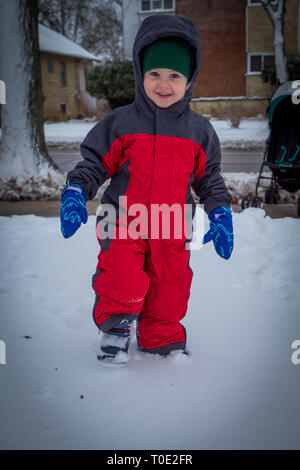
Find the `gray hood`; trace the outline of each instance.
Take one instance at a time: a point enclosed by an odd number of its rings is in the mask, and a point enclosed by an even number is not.
[[[151,113],[152,115],[156,113],[156,106],[152,100],[146,95],[143,85],[143,76],[141,66],[141,53],[144,48],[160,38],[171,37],[181,40],[188,44],[192,54],[192,75],[190,81],[190,86],[182,100],[163,110],[168,115],[174,115],[178,117],[189,110],[189,103],[192,97],[193,86],[199,73],[201,62],[201,49],[199,35],[192,21],[185,17],[169,15],[153,15],[146,18],[141,24],[136,36],[133,48],[133,56],[135,79],[135,91],[136,89],[135,103],[138,109],[147,114]]]

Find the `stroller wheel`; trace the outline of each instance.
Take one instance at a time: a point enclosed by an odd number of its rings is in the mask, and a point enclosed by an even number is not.
[[[263,200],[261,197],[255,196],[251,194],[247,194],[249,195],[243,197],[242,200],[241,205],[242,209],[248,208],[250,207],[263,208]]]
[[[265,192],[265,203],[268,204],[276,204],[280,201],[280,197],[279,192],[277,189],[273,188],[268,188]]]
[[[244,196],[242,199],[241,205],[242,209],[243,210],[248,207],[249,207],[249,198],[248,196]]]

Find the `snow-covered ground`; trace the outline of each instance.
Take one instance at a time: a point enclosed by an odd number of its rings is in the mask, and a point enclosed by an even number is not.
[[[239,128],[232,128],[228,120],[219,120],[212,117],[211,122],[217,133],[223,148],[229,147],[236,148],[265,148],[265,143],[269,133],[267,120],[261,116],[242,120],[240,124]],[[77,147],[83,140],[91,128],[95,126],[97,122],[89,122],[89,118],[84,120],[71,120],[67,122],[57,123],[45,123],[44,127],[46,142],[50,145],[64,145]],[[225,182],[233,198],[233,203],[240,204],[243,196],[250,193],[254,194],[258,176],[258,173],[245,173],[241,172],[235,173],[228,173],[223,173]],[[56,186],[49,189],[42,183],[39,187],[35,182],[35,191],[31,191],[31,181],[25,180],[20,184],[17,193],[12,187],[10,190],[0,187],[0,198],[19,199],[22,195],[32,199],[50,199],[55,196],[59,197],[61,190],[59,183]],[[295,193],[289,193],[282,189],[280,192],[281,199],[281,203],[296,203],[300,194],[300,190]],[[264,188],[261,186],[258,191],[258,195],[264,198]],[[264,187],[268,186],[270,182],[269,180],[263,180]],[[100,189],[98,195],[102,194],[106,186]],[[61,179],[61,185],[64,184],[65,179]]]
[[[219,120],[212,117],[211,122],[215,129],[221,142],[222,146],[240,146],[240,147],[258,144],[264,145],[269,133],[268,122],[265,118],[260,117],[255,119],[256,118],[243,119],[240,124],[239,128],[232,128],[228,120]],[[82,120],[71,120],[67,122],[57,123],[45,123],[44,127],[46,142],[51,143],[60,143],[64,142],[69,143],[80,143],[84,138],[91,128],[95,126],[96,122],[89,122]]]
[[[245,147],[261,144],[263,147],[269,134],[268,121],[261,116],[254,118],[243,119],[238,128],[231,127],[229,120],[220,120],[213,117],[210,121],[216,131],[222,146]],[[52,144],[59,143],[80,144],[89,131],[99,121],[90,122],[88,120],[80,120],[72,119],[67,122],[54,123],[46,122],[44,128],[46,142]],[[1,136],[1,128],[0,130],[0,138]]]
[[[268,121],[262,117],[254,118],[242,119],[238,128],[232,127],[229,120],[221,120],[213,118],[210,121],[214,128],[219,138],[222,147],[228,147],[251,148],[260,145],[264,149],[266,140],[269,134],[269,128]]]
[[[239,172],[224,172],[222,175],[224,179],[226,186],[230,192],[232,197],[232,204],[241,204],[243,197],[251,193],[253,195],[255,194],[256,186],[258,178],[258,173],[250,172],[251,173]],[[280,188],[279,190],[280,200],[280,204],[296,204],[300,196],[300,190],[292,193]],[[261,179],[257,194],[264,200],[265,196],[265,189],[270,185],[271,181],[270,179],[266,180]],[[270,173],[264,171],[261,175],[270,178]]]
[[[256,118],[243,119],[240,124],[239,128],[232,128],[229,120],[219,120],[212,117],[210,121],[214,127],[220,140],[222,148],[258,149],[263,150],[269,133],[268,126],[268,121],[261,115]],[[95,126],[97,122],[87,118],[83,120],[71,120],[67,122],[55,123],[45,122],[44,127],[45,137],[48,145],[68,147],[77,149],[89,131]],[[0,198],[12,200],[24,197],[31,199],[49,199],[59,196],[65,180],[63,177],[54,185],[49,189],[45,182],[34,182],[34,191],[32,191],[32,182],[27,179],[19,181],[17,186],[7,187],[0,184]],[[241,203],[242,197],[249,193],[254,193],[258,175],[257,173],[240,173],[227,173],[223,175],[226,183],[233,197],[233,203]],[[294,194],[281,191],[282,202],[289,203],[295,203],[300,193],[300,191]],[[259,191],[259,196],[264,196],[264,191],[261,187]],[[270,181],[264,180],[265,185]]]
[[[89,131],[95,126],[98,121],[93,122],[89,122],[89,120],[79,120],[73,119],[67,122],[53,123],[48,122],[44,124],[44,130],[46,142],[49,143],[63,142],[70,143],[81,143]]]
[[[42,218],[31,215],[0,218],[1,258],[0,297],[1,304],[0,337],[6,344],[6,365],[0,365],[0,449],[275,449],[300,448],[300,363],[300,353],[292,348],[293,341],[300,340],[299,304],[300,300],[300,220],[291,218],[273,219],[264,216],[264,210],[251,208],[234,214],[235,248],[231,258],[227,262],[216,255],[212,243],[191,254],[191,265],[194,275],[188,313],[183,323],[187,329],[190,357],[183,360],[146,355],[137,351],[134,337],[130,350],[131,360],[125,369],[104,368],[96,358],[99,337],[91,315],[94,298],[90,280],[97,264],[98,246],[95,233],[95,216],[71,238],[66,240],[60,235],[59,218]]]

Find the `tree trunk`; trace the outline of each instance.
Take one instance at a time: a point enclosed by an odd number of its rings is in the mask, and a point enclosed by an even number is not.
[[[260,0],[272,23],[274,31],[274,44],[275,60],[276,74],[277,80],[280,84],[284,83],[288,80],[287,61],[285,53],[284,38],[284,24],[285,4],[285,0],[278,0],[278,2],[276,10],[273,10],[269,0]]]
[[[52,194],[54,190],[62,180],[62,175],[57,166],[48,155],[44,135],[42,106],[43,102],[39,53],[38,32],[38,0],[0,0],[1,19],[0,40],[0,67],[1,79],[6,83],[6,104],[1,106],[2,116],[2,136],[0,148],[0,174],[1,178],[0,197],[7,199],[11,198],[15,199],[26,198],[34,199]],[[46,179],[49,187],[53,183],[54,187],[41,190],[41,187],[47,185]]]

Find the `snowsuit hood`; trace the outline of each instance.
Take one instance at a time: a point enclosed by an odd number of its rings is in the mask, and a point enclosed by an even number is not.
[[[141,24],[136,36],[133,48],[133,56],[135,80],[135,89],[136,93],[135,100],[135,104],[141,112],[155,114],[157,107],[153,101],[149,98],[145,92],[143,84],[142,61],[142,55],[143,49],[155,41],[161,38],[168,37],[183,41],[188,45],[192,56],[192,73],[189,87],[182,99],[167,108],[159,108],[165,112],[167,118],[173,115],[178,117],[189,110],[189,103],[192,97],[193,87],[199,72],[201,64],[201,47],[198,33],[192,21],[185,17],[169,15],[153,15],[146,18]]]

